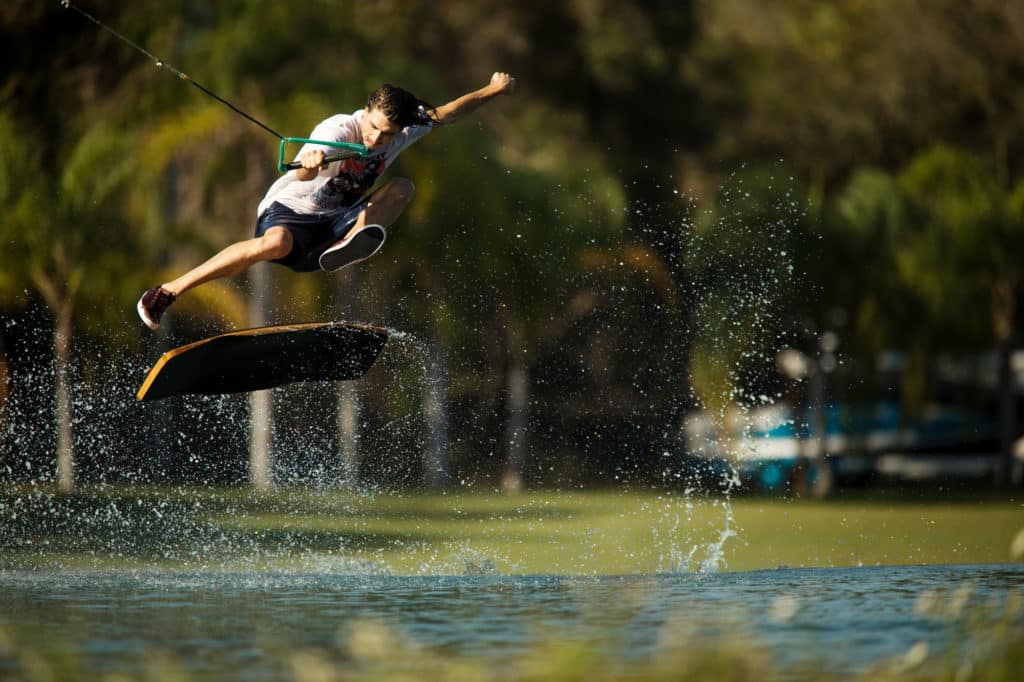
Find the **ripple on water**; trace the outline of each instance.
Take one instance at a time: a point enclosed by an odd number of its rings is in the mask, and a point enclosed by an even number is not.
[[[562,640],[609,640],[621,657],[646,656],[679,641],[697,642],[744,633],[767,646],[783,666],[817,661],[830,670],[851,672],[903,654],[921,641],[938,652],[950,634],[950,624],[916,607],[916,601],[939,583],[951,587],[970,584],[971,603],[1005,602],[1007,595],[1024,587],[1024,566],[1014,565],[802,569],[710,574],[670,574],[594,577],[483,575],[394,576],[370,573],[341,575],[329,572],[0,571],[0,625],[74,632],[86,640],[86,650],[105,652],[101,666],[141,666],[140,650],[164,649],[186,659],[213,645],[258,679],[269,663],[259,655],[268,632],[273,632],[278,649],[334,648],[345,627],[371,619],[384,624],[424,647],[438,647],[456,655],[504,658],[543,643],[554,632]]]

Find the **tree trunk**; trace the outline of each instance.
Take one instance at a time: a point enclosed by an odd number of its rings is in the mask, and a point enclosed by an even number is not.
[[[435,489],[446,487],[450,482],[448,462],[449,442],[446,402],[447,392],[444,354],[436,334],[428,362],[423,410],[428,436],[423,455],[423,477],[425,486]]]
[[[359,448],[359,397],[356,383],[352,381],[337,382],[336,394],[337,398],[337,422],[339,445],[339,454],[342,476],[342,486],[349,488],[357,487],[361,460]]]
[[[514,493],[521,491],[523,487],[523,470],[527,446],[527,437],[529,388],[528,373],[522,358],[521,336],[518,332],[517,324],[510,316],[506,326],[507,351],[508,363],[506,370],[506,391],[508,411],[508,419],[506,433],[507,456],[505,469],[501,484],[505,492]]]
[[[251,485],[258,490],[264,490],[270,488],[273,482],[272,437],[273,411],[271,390],[250,392],[249,401],[250,442],[249,447],[249,472]],[[267,324],[267,302],[270,297],[270,281],[269,264],[259,263],[250,268],[248,275],[252,292],[249,303],[249,321],[252,326],[261,326]]]
[[[344,381],[336,383],[338,447],[343,487],[357,488],[361,463],[360,442],[360,404],[358,383],[353,381]],[[343,320],[354,321],[358,316],[356,291],[359,285],[359,270],[352,268],[347,268],[338,273],[334,296],[339,318]]]
[[[56,309],[54,336],[55,405],[56,411],[57,443],[57,480],[59,489],[63,492],[70,492],[74,489],[75,479],[72,423],[72,400],[69,376],[70,353],[72,332],[72,306],[66,302]]]
[[[5,343],[2,331],[0,329],[0,431],[4,430],[7,424],[9,417],[9,394],[10,390],[9,379],[9,370]]]
[[[253,391],[249,397],[250,425],[250,441],[249,450],[250,472],[250,482],[253,487],[259,490],[269,489],[273,485],[272,469],[273,463],[271,447],[272,435],[272,392],[269,390]]]
[[[999,451],[993,474],[994,482],[1001,486],[1010,484],[1012,474],[1014,441],[1016,436],[1015,383],[1012,365],[1013,339],[1016,305],[1016,282],[1012,278],[1000,280],[993,288],[993,328],[998,351],[998,405]]]
[[[819,356],[813,380],[815,407],[815,428],[817,445],[814,458],[810,463],[810,479],[808,483],[812,498],[823,499],[830,496],[833,492],[835,482],[832,469],[828,459],[828,415],[831,392],[831,375],[836,366],[835,354],[837,341],[834,334],[826,331],[819,336]]]
[[[72,399],[68,373],[69,371],[75,294],[79,280],[68,266],[68,261],[62,244],[57,244],[54,251],[54,265],[58,275],[51,276],[40,270],[32,270],[31,275],[33,282],[54,314],[54,389],[57,436],[57,481],[60,491],[67,492],[73,490],[75,480],[72,423]],[[58,283],[65,284],[63,289]]]
[[[1012,347],[1008,340],[1001,342],[998,352],[999,380],[998,413],[999,451],[994,471],[994,482],[1000,486],[1008,485],[1011,479],[1013,460],[1013,451],[1016,427],[1015,422],[1015,411],[1014,380],[1011,362],[1012,356]]]

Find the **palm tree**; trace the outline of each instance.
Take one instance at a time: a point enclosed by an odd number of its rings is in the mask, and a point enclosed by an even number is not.
[[[9,275],[33,288],[53,314],[54,383],[57,431],[57,479],[60,490],[69,491],[74,487],[74,464],[72,422],[72,389],[69,378],[76,313],[80,305],[110,310],[94,304],[120,295],[120,285],[115,285],[116,292],[105,287],[115,282],[134,281],[130,273],[135,244],[113,207],[119,182],[130,172],[130,163],[112,164],[110,152],[116,145],[116,136],[108,129],[96,129],[78,140],[56,177],[35,160],[31,150],[37,143],[17,127],[11,115],[0,116],[0,128],[11,142],[0,153],[0,165],[5,181],[0,184],[1,197],[15,208],[0,229],[12,255]],[[54,185],[61,190],[55,200],[51,195]]]

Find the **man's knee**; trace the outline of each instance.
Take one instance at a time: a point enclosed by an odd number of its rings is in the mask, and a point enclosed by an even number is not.
[[[293,238],[290,231],[282,227],[273,227],[266,232],[260,239],[262,243],[261,251],[267,260],[274,260],[285,257],[291,252],[293,245]]]
[[[390,180],[387,186],[388,195],[398,202],[406,204],[412,201],[415,193],[415,186],[411,180],[404,178],[397,178]]]

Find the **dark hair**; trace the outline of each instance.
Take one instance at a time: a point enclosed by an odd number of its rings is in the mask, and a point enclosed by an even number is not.
[[[380,109],[391,122],[403,128],[416,125],[434,125],[437,121],[431,116],[433,107],[427,103],[417,98],[410,92],[404,89],[386,83],[371,94],[367,103],[366,110]]]

